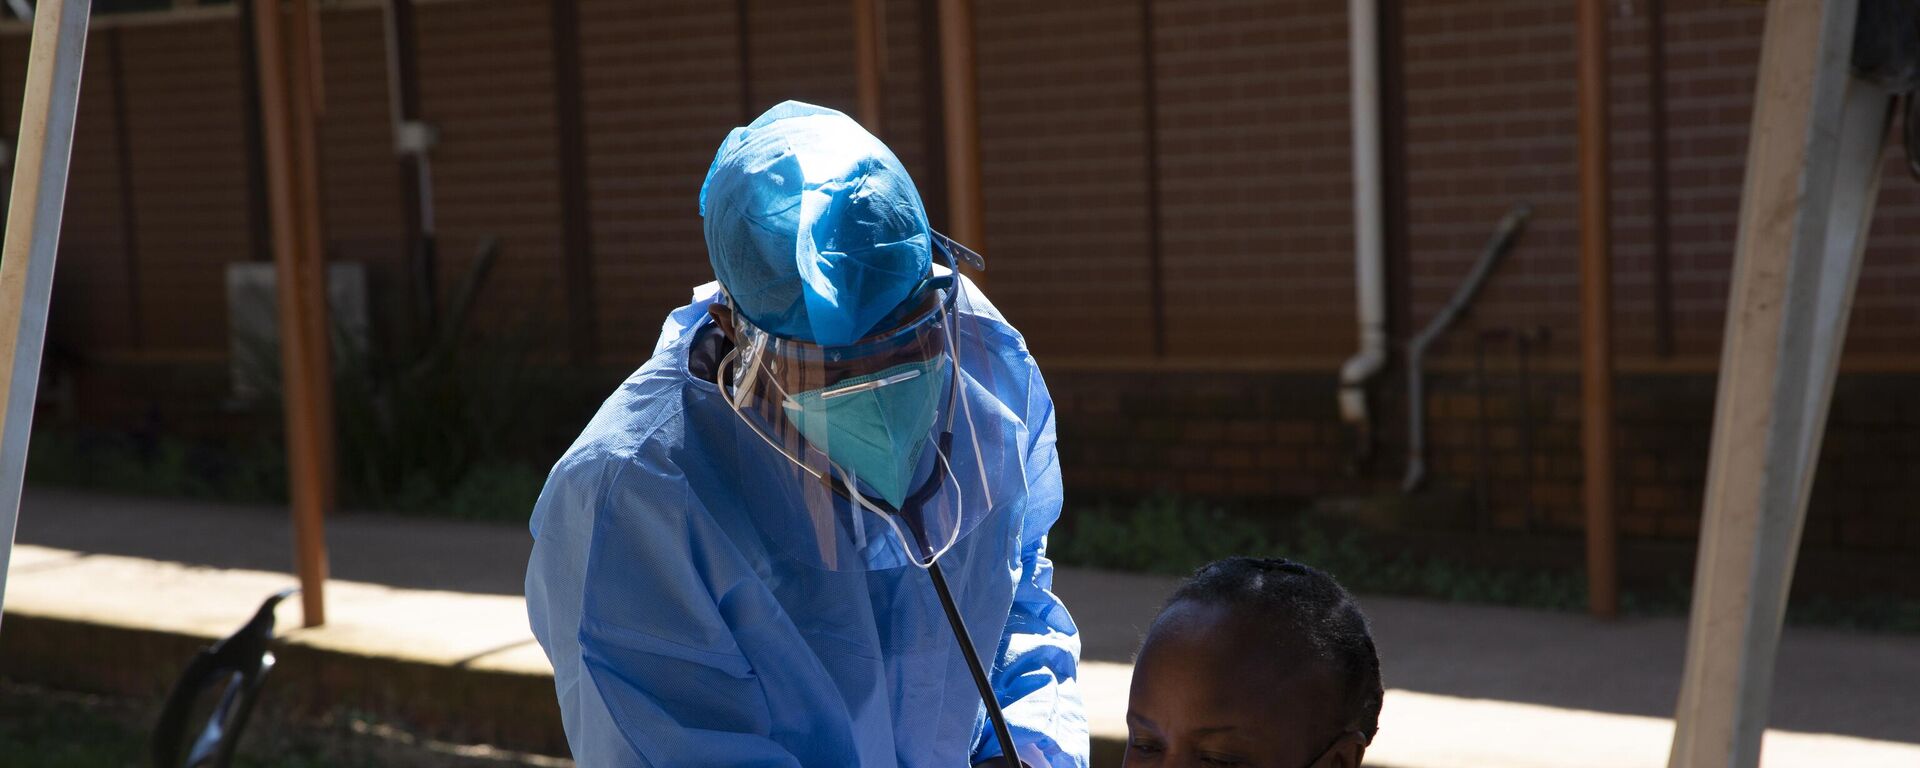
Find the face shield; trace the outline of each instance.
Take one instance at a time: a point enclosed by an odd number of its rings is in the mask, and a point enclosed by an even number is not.
[[[718,368],[718,382],[731,408],[765,445],[740,447],[762,472],[770,464],[776,481],[751,490],[760,528],[792,557],[830,570],[868,570],[933,563],[977,524],[993,505],[967,390],[973,383],[956,361],[984,357],[963,350],[980,342],[977,336],[957,332],[962,300],[953,270],[935,267],[925,282],[920,301],[897,310],[875,333],[846,345],[829,347],[776,336],[734,312],[735,347]],[[952,243],[935,234],[940,250],[952,254]]]

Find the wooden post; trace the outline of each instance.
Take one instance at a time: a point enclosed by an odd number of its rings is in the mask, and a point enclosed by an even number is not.
[[[3,604],[30,436],[46,324],[65,197],[91,0],[40,0],[35,9],[9,208],[0,260],[0,400],[0,524],[0,600]]]
[[[1583,443],[1589,612],[1597,618],[1612,618],[1618,612],[1617,531],[1614,510],[1613,421],[1609,175],[1608,3],[1604,0],[1579,0],[1579,143],[1582,342]]]
[[[948,236],[978,251],[986,253],[984,237],[984,207],[980,173],[972,0],[938,0],[939,21],[947,191],[949,209]]]
[[[879,6],[880,0],[853,0],[853,9],[857,78],[859,120],[867,130],[877,136],[882,135],[884,124],[884,94],[885,70],[884,23]]]
[[[1851,302],[1877,191],[1881,151],[1888,123],[1890,95],[1881,86],[1852,78],[1849,66],[1857,6],[1856,0],[1776,0],[1768,5],[1728,309],[1686,659],[1670,765],[1676,768],[1752,768],[1758,764],[1767,717],[1780,631]]]
[[[251,0],[257,4],[254,15],[270,212],[276,260],[284,406],[296,550],[295,562],[301,585],[305,626],[316,626],[325,622],[323,586],[328,574],[323,520],[333,506],[333,425],[324,257],[320,224],[316,135],[318,67],[314,45],[317,36],[310,0],[293,0],[285,19],[277,0]]]

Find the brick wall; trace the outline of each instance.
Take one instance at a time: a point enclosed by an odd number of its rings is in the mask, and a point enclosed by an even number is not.
[[[329,258],[368,263],[375,286],[387,299],[405,289],[399,282],[406,250],[400,166],[393,147],[384,46],[383,15],[377,8],[323,14],[322,19],[326,112],[319,139],[324,172],[321,180]]]
[[[1037,349],[1080,356],[1138,355],[1150,349],[1147,196],[1140,12],[1134,3],[1081,1],[1066,3],[978,2],[980,127],[988,254],[986,282],[997,305],[1015,313]]]
[[[1376,461],[1349,473],[1353,440],[1333,411],[1333,371],[1354,346],[1345,9],[1328,0],[1149,0],[1042,4],[979,0],[976,5],[989,293],[1029,338],[1060,403],[1063,462],[1075,493],[1104,495],[1166,488],[1198,494],[1268,497],[1371,492],[1396,484],[1403,450],[1398,376],[1383,380]],[[476,316],[485,329],[549,339],[557,360],[568,312],[591,312],[604,365],[633,365],[649,350],[661,316],[708,276],[695,196],[713,151],[729,129],[783,98],[854,108],[849,6],[842,0],[646,3],[578,0],[592,275],[590,307],[566,302],[551,6],[524,0],[470,0],[419,6],[421,112],[442,137],[433,154],[443,290],[457,282],[482,236],[501,236],[505,250]],[[1537,215],[1475,308],[1434,352],[1431,463],[1437,488],[1485,489],[1487,526],[1568,532],[1579,524],[1574,23],[1572,5],[1523,0],[1406,0],[1404,13],[1407,293],[1395,310],[1418,329],[1450,295],[1504,211],[1525,200]],[[97,30],[90,47],[53,336],[98,371],[124,360],[219,365],[225,352],[221,266],[259,252],[249,229],[239,28],[232,18]],[[1649,26],[1644,0],[1615,3],[1612,59],[1614,224],[1624,526],[1634,536],[1689,537],[1697,511],[1761,24],[1760,6],[1719,0],[1669,0],[1665,25],[1674,357],[1656,356]],[[1920,546],[1907,506],[1920,426],[1909,411],[1920,356],[1920,189],[1890,154],[1853,320],[1808,542],[1853,547]],[[360,7],[326,10],[325,216],[330,256],[373,264],[377,289],[392,290],[403,250],[400,172],[392,154],[379,11]],[[924,2],[886,0],[886,138],[937,202],[937,147],[929,142]],[[0,124],[16,123],[26,39],[18,26],[0,32]],[[180,401],[128,385],[92,386],[119,413]],[[1535,337],[1528,388],[1516,384],[1514,337]],[[1472,361],[1482,345],[1491,373],[1476,380]]]
[[[1336,382],[1332,375],[1054,370],[1047,377],[1055,401],[1063,478],[1071,494],[1097,497],[1142,495],[1164,491],[1208,497],[1268,498],[1299,497],[1355,489],[1363,484],[1342,471],[1350,441],[1338,421],[1331,394]]]
[[[1547,327],[1557,338],[1577,339],[1578,321],[1576,118],[1573,5],[1508,0],[1489,2],[1415,2],[1406,4],[1412,320],[1423,324],[1446,301],[1505,209],[1520,200],[1534,204],[1536,215],[1525,236],[1474,309],[1484,324],[1519,328]],[[1709,362],[1718,357],[1764,10],[1759,5],[1708,0],[1675,0],[1666,4],[1670,242],[1676,351],[1680,357]],[[1611,86],[1615,334],[1620,356],[1644,361],[1655,354],[1650,142],[1646,3],[1615,5]],[[1879,366],[1911,357],[1905,350],[1920,336],[1920,306],[1913,301],[1920,275],[1920,189],[1890,151],[1847,346],[1849,361]],[[1442,351],[1461,355],[1457,334]]]
[[[482,237],[499,237],[503,248],[474,316],[479,329],[497,332],[516,332],[532,327],[558,338],[566,311],[562,293],[561,220],[549,13],[545,3],[491,1],[418,5],[421,114],[440,131],[441,140],[432,155],[440,250],[440,285],[454,287],[470,264]],[[552,351],[557,355],[566,345],[557,342]]]
[[[1057,371],[1048,374],[1058,410],[1061,462],[1070,495],[1079,498],[1120,498],[1160,492],[1288,505],[1314,495],[1363,495],[1391,487],[1404,471],[1405,433],[1383,432],[1372,462],[1356,470],[1353,437],[1336,419],[1332,375],[1273,372],[1162,373]],[[1418,527],[1574,536],[1584,530],[1578,376],[1563,369],[1519,373],[1512,346],[1496,340],[1487,344],[1485,372],[1443,369],[1428,378],[1428,482],[1407,508],[1411,514],[1432,516]],[[1863,373],[1839,380],[1803,537],[1809,551],[1920,552],[1920,517],[1914,514],[1920,479],[1911,471],[1920,454],[1920,375]],[[1716,380],[1712,374],[1625,374],[1616,381],[1618,516],[1623,535],[1636,538],[1685,540],[1697,535],[1707,465]]]
[[[696,194],[720,137],[742,118],[738,27],[734,4],[700,1],[645,6],[614,0],[582,4],[580,17],[588,182],[594,240],[595,298],[602,357],[609,360],[635,360],[650,351],[665,308],[685,303],[691,286],[712,278],[705,260]],[[656,39],[657,55],[632,41]]]
[[[121,106],[131,147],[131,196],[136,222],[141,341],[145,350],[191,351],[223,348],[227,339],[224,311],[224,264],[246,258],[251,248],[244,153],[244,115],[236,48],[237,23],[228,20],[177,27],[129,27],[118,31],[125,100]],[[76,144],[75,155],[95,149]],[[118,204],[111,196],[102,196],[100,203]]]
[[[1350,172],[1346,30],[1344,4],[1312,0],[1288,2],[1172,2],[1155,4],[1161,122],[1161,155],[1168,353],[1175,356],[1334,359],[1353,349]]]
[[[1152,289],[1159,280],[1167,356],[1191,368],[1231,358],[1331,364],[1352,348],[1345,22],[1337,3],[1168,0],[1148,3],[979,4],[981,130],[994,294],[1042,354],[1065,362],[1146,358],[1154,340]],[[606,362],[626,362],[647,348],[656,319],[707,274],[692,198],[714,145],[749,113],[788,97],[850,108],[854,96],[844,2],[632,4],[581,0],[581,48],[595,281],[592,306]],[[1500,215],[1518,201],[1535,205],[1536,219],[1475,310],[1482,324],[1574,335],[1577,317],[1572,9],[1528,0],[1430,0],[1406,5],[1409,322],[1423,324],[1453,290]],[[118,250],[131,266],[85,279],[84,345],[128,349],[136,329],[148,354],[220,355],[219,264],[250,254],[241,143],[245,103],[235,22],[216,19],[117,29],[91,60],[75,182],[74,258]],[[558,327],[561,305],[557,148],[549,13],[540,3],[473,0],[423,6],[419,22],[423,114],[442,131],[434,162],[444,286],[458,280],[482,235],[500,235],[507,246],[481,317],[496,326]],[[1674,333],[1681,357],[1709,361],[1717,350],[1757,50],[1759,8],[1707,0],[1675,0],[1666,18]],[[393,269],[401,252],[399,174],[391,153],[378,9],[347,8],[325,14],[328,111],[322,129],[329,252]],[[1615,17],[1613,89],[1617,334],[1623,359],[1644,361],[1655,353],[1645,3],[1624,3]],[[1884,368],[1920,339],[1920,188],[1902,173],[1888,173],[1851,331],[1848,359]],[[885,3],[888,137],[915,173],[927,173],[919,1]],[[130,145],[135,254],[121,243],[115,120],[125,120]],[[17,94],[26,40],[17,32],[0,39],[0,74]],[[138,293],[181,308],[131,322],[108,296]],[[107,63],[117,48],[126,81],[121,105]],[[1157,182],[1159,230],[1151,231],[1153,181]],[[1450,337],[1439,356],[1463,354]]]
[[[94,203],[68,206],[54,305],[53,334],[47,345],[54,355],[64,355],[84,345],[124,349],[132,347],[145,336],[141,314],[133,302],[140,274],[132,268],[128,238],[121,158],[114,92],[125,85],[115,79],[114,56],[124,56],[121,42],[110,35],[95,35],[81,76],[88,87],[82,90],[75,131],[75,150],[69,166],[69,200]],[[0,121],[8,125],[18,125],[19,97],[17,86],[1,91]],[[0,51],[0,68],[11,82],[24,65],[25,48],[15,46]]]

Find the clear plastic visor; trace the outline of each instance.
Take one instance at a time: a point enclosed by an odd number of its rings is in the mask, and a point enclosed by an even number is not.
[[[969,532],[991,505],[967,396],[968,381],[957,360],[981,358],[961,353],[962,335],[956,333],[955,283],[936,269],[935,288],[891,328],[847,346],[830,348],[770,335],[734,313],[735,348],[718,369],[719,384],[729,405],[759,440],[744,440],[739,449],[757,478],[773,472],[771,487],[744,489],[761,529],[790,555],[816,566],[834,570],[868,570],[932,563]]]

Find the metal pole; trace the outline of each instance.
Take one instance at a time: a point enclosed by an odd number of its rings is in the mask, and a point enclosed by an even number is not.
[[[1856,0],[1776,0],[1768,5],[1729,301],[1685,667],[1670,762],[1675,768],[1752,768],[1759,764],[1780,631],[1859,267],[1877,192],[1881,152],[1888,123],[1890,94],[1881,86],[1854,78],[1849,69],[1857,6]]]
[[[1368,404],[1368,384],[1385,368],[1388,361],[1385,288],[1382,151],[1380,131],[1378,0],[1348,0],[1349,33],[1352,196],[1357,351],[1341,365],[1337,397],[1341,418],[1353,426],[1361,456],[1369,449],[1373,430]]]
[[[0,368],[8,372],[0,383],[0,503],[0,605],[4,604],[5,585],[18,515],[67,182],[91,0],[42,0],[36,8],[22,107],[13,182],[0,265]]]
[[[1580,0],[1578,33],[1580,225],[1582,336],[1583,443],[1589,611],[1598,618],[1612,618],[1618,611],[1617,544],[1614,498],[1610,219],[1609,201],[1608,4],[1605,0]]]
[[[385,43],[388,80],[390,119],[398,159],[403,202],[404,225],[409,250],[407,270],[413,302],[413,318],[418,336],[428,344],[435,338],[440,312],[439,305],[437,248],[430,152],[433,136],[431,128],[419,119],[420,104],[414,0],[387,0],[385,5]]]
[[[947,187],[949,211],[948,234],[958,241],[984,253],[984,202],[981,188],[974,46],[974,26],[971,0],[939,0],[938,4]]]
[[[292,29],[285,26],[278,0],[251,0],[258,4],[254,14],[270,211],[276,264],[288,458],[296,545],[296,567],[301,583],[305,626],[316,626],[325,622],[323,585],[327,576],[324,518],[332,504],[332,408],[323,258],[320,243],[313,79],[316,75],[311,46],[311,7],[303,0],[295,0],[291,9]]]
[[[884,74],[885,70],[884,27],[878,0],[853,0],[853,9],[857,78],[859,119],[866,129],[877,136],[882,134],[884,119]]]

